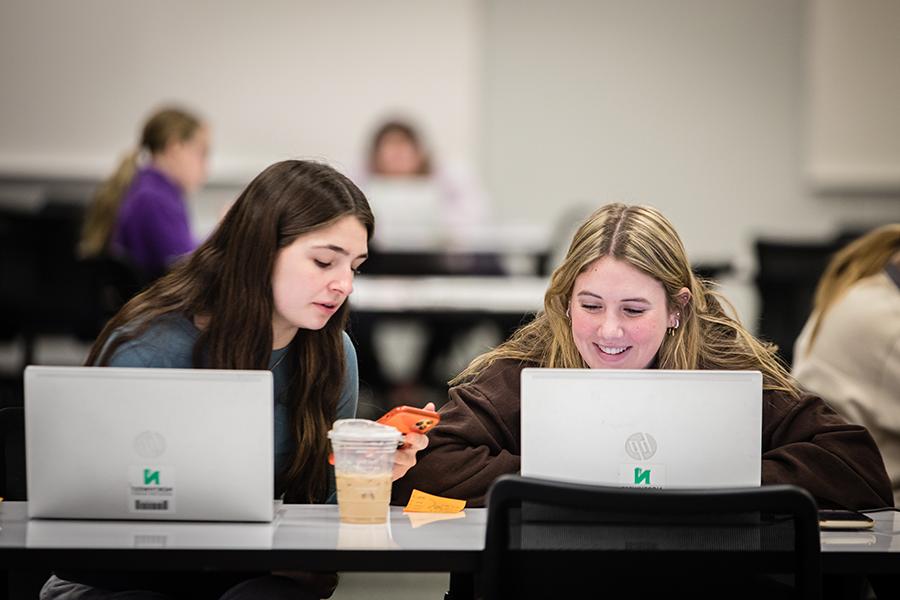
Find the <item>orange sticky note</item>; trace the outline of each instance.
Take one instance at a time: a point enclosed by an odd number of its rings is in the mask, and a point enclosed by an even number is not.
[[[466,504],[466,500],[461,500],[446,498],[425,493],[414,488],[409,502],[403,512],[448,513],[454,513],[462,511]]]
[[[416,528],[436,522],[461,518],[466,518],[466,513],[462,510],[461,512],[451,513],[426,513],[412,512],[406,513],[412,528]]]

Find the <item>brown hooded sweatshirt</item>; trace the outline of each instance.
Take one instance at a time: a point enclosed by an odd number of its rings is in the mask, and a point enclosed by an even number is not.
[[[484,506],[489,485],[500,475],[519,472],[520,466],[520,373],[522,368],[534,365],[506,359],[497,361],[472,381],[450,388],[448,401],[441,409],[441,422],[429,435],[429,446],[418,455],[418,462],[405,476],[394,484],[392,500],[393,504],[406,504],[413,488],[429,493],[468,500],[468,506]],[[848,423],[815,396],[804,395],[798,400],[783,392],[765,391],[763,395],[762,439],[762,484],[794,484],[809,490],[822,508],[868,509],[893,505],[891,489],[881,455],[872,438],[864,427]]]

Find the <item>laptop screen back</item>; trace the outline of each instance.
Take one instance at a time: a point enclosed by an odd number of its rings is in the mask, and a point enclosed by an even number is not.
[[[567,369],[523,369],[521,376],[522,474],[528,476],[625,487],[698,488],[759,486],[761,474],[762,379],[758,371],[695,371]]]
[[[120,519],[158,519],[244,521],[272,521],[273,515],[273,385],[271,372],[263,371],[73,367],[29,367],[25,371],[26,467],[30,517]]]
[[[433,182],[426,178],[407,179],[385,178],[375,178],[366,185],[366,197],[379,220],[373,242],[381,251],[421,251],[442,249],[446,243],[446,226],[440,188]]]

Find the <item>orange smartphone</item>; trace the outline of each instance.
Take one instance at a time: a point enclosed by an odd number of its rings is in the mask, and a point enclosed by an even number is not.
[[[379,423],[392,426],[398,429],[402,434],[411,433],[425,433],[432,429],[440,420],[440,416],[437,412],[408,406],[400,406],[391,410],[376,421]]]
[[[395,427],[403,434],[410,433],[425,433],[433,428],[440,420],[440,415],[436,412],[404,405],[394,408],[377,420],[377,422],[383,424]],[[329,464],[334,465],[334,454],[329,454]],[[402,448],[406,444],[402,441],[398,443],[398,448]]]

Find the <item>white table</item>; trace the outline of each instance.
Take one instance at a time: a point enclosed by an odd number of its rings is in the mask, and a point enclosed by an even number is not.
[[[548,282],[546,278],[525,276],[507,277],[375,277],[359,276],[354,283],[354,293],[349,297],[352,310],[374,313],[438,313],[469,312],[522,315],[539,311],[543,308],[543,300]]]
[[[294,569],[352,571],[407,571],[440,572],[477,570],[483,548],[486,513],[485,509],[468,509],[454,518],[427,522],[434,515],[407,515],[398,507],[391,507],[390,522],[383,525],[351,525],[340,523],[336,505],[284,505],[273,523],[220,523],[120,521],[28,520],[26,502],[2,502],[0,506],[0,563],[10,568],[23,568],[40,565],[73,569],[102,566],[106,569],[133,569],[137,563],[148,569],[191,570],[201,568],[256,570]]]
[[[296,569],[335,571],[455,572],[461,576],[457,597],[469,596],[474,576],[480,570],[485,538],[486,509],[467,509],[457,518],[425,523],[395,507],[391,509],[389,524],[377,526],[347,525],[339,523],[336,505],[293,505],[284,507],[278,519],[271,524],[170,522],[121,522],[28,520],[25,502],[4,502],[0,504],[0,564],[6,569],[79,569],[102,568],[112,570],[263,570]],[[896,512],[871,513],[876,522],[873,532],[822,532],[822,571],[835,575],[900,574],[900,517]],[[693,560],[688,552],[679,558],[676,551],[672,559]]]

